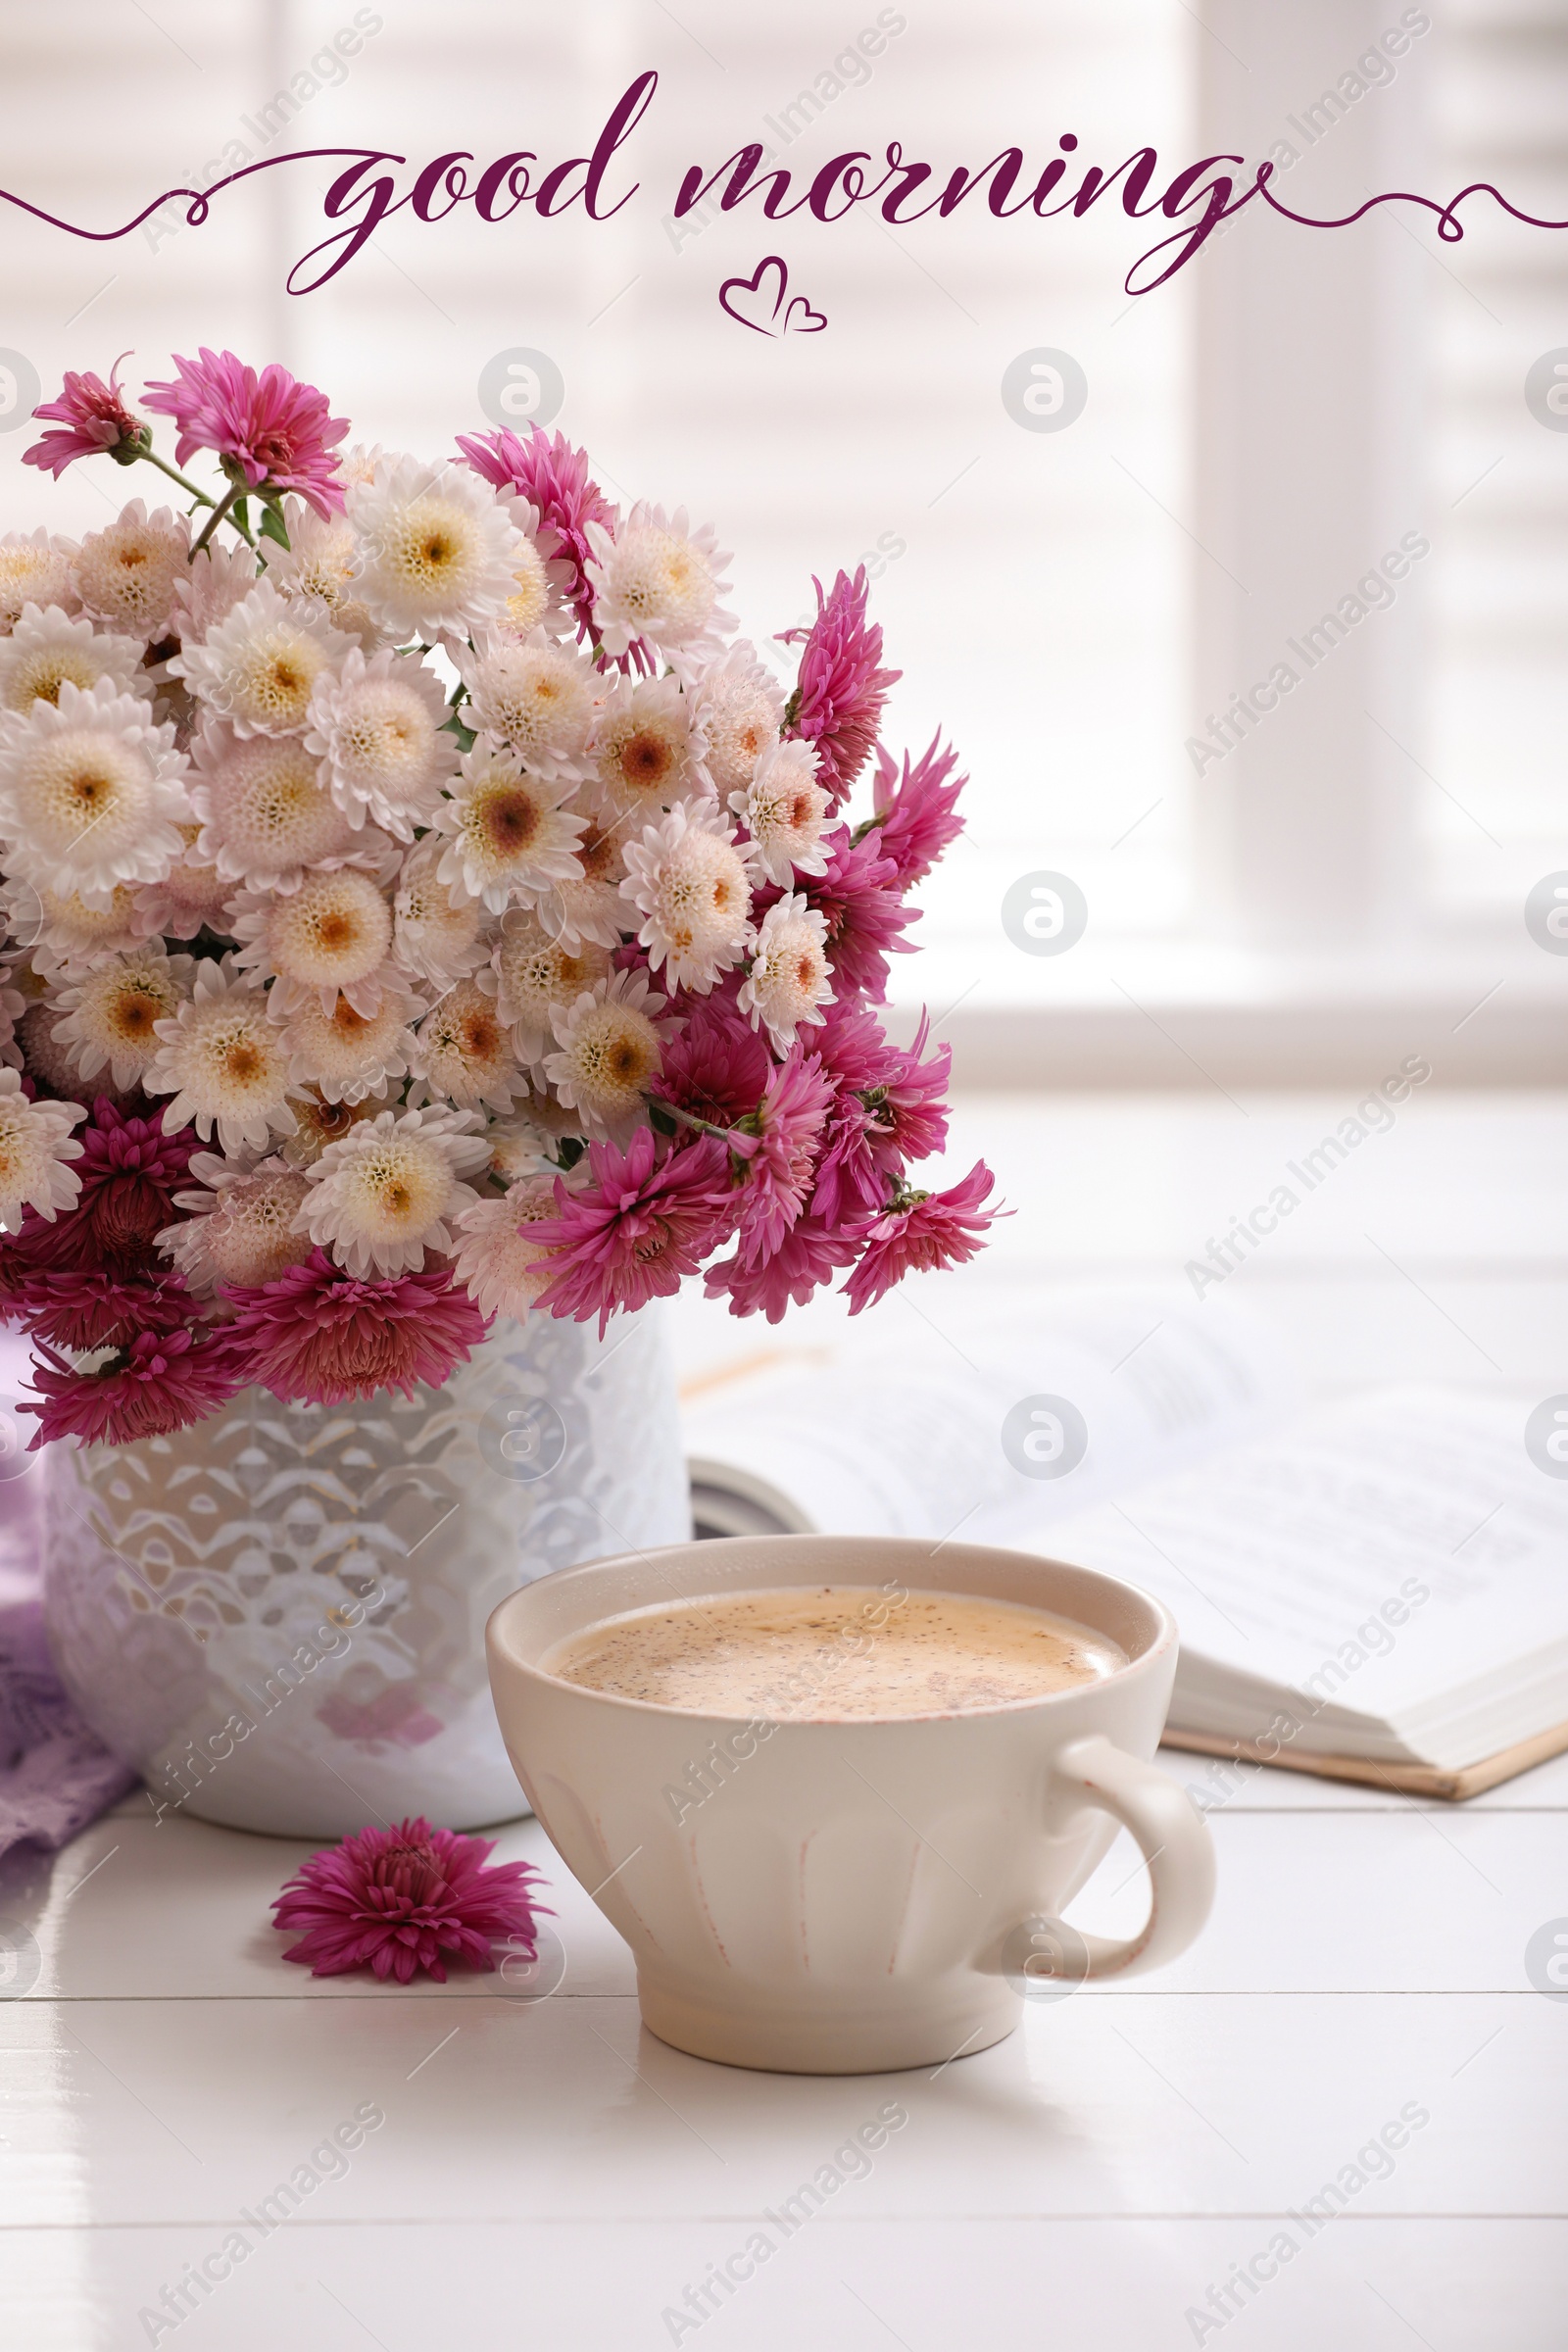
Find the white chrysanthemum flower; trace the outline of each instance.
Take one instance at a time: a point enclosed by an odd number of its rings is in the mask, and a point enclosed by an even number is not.
[[[458,665],[468,694],[468,718],[474,729],[502,737],[537,774],[576,778],[583,773],[600,682],[590,661],[553,641],[541,628],[521,641],[492,632],[479,639],[473,652],[458,654]]]
[[[28,604],[10,634],[0,639],[0,707],[25,715],[35,699],[57,705],[61,683],[68,681],[84,690],[103,680],[111,680],[117,693],[152,697],[153,682],[142,664],[143,643],[124,635],[98,630],[87,616],[72,617],[58,605],[42,609]]]
[[[436,875],[446,846],[438,835],[423,838],[405,856],[394,903],[394,959],[414,976],[443,988],[478,969],[489,954],[486,917],[478,901],[452,892]]]
[[[754,645],[742,639],[694,682],[690,703],[693,765],[721,802],[750,783],[759,757],[778,739],[786,700],[781,688],[758,657]]]
[[[196,852],[231,883],[288,892],[314,867],[345,859],[365,846],[365,835],[354,830],[319,780],[318,762],[300,737],[239,736],[223,722],[208,719],[193,740],[189,805],[200,826]]]
[[[8,633],[16,624],[29,602],[43,609],[54,605],[73,614],[81,609],[74,576],[74,561],[79,551],[72,541],[52,537],[40,527],[30,533],[9,532],[0,539],[0,634]]]
[[[189,523],[164,507],[149,514],[142,499],[135,499],[123,509],[117,522],[84,538],[74,562],[74,582],[82,607],[95,617],[147,643],[160,641],[170,631],[175,608],[175,589],[188,571]]]
[[[511,1030],[501,1014],[496,997],[470,978],[455,983],[419,1024],[412,1066],[416,1081],[408,1098],[411,1102],[442,1098],[467,1109],[486,1105],[499,1112],[511,1112],[516,1093],[526,1090],[526,1074],[518,1067]]]
[[[803,741],[771,742],[759,758],[749,784],[729,796],[728,807],[743,821],[752,836],[760,864],[770,880],[787,886],[795,874],[819,874],[826,870],[827,856],[821,842],[830,808],[830,795],[815,781],[819,762],[815,749]]]
[[[331,1143],[341,1140],[357,1124],[377,1115],[386,1092],[373,1089],[355,1100],[328,1101],[315,1083],[306,1083],[291,1090],[289,1101],[297,1118],[296,1130],[281,1145],[281,1155],[288,1166],[302,1170],[314,1165]],[[351,1010],[340,1001],[339,1011]],[[312,1015],[297,1016],[308,1022]]]
[[[519,908],[505,916],[491,958],[490,974],[495,980],[500,1015],[514,1031],[518,1059],[531,1064],[539,1060],[553,1035],[551,1006],[570,1004],[609,977],[609,948],[588,942],[571,950],[545,928],[534,911]]]
[[[537,900],[535,908],[546,931],[572,951],[592,945],[612,948],[619,945],[630,918],[619,889],[627,871],[625,860],[627,819],[591,823],[576,847],[580,877],[557,885]]]
[[[379,624],[400,639],[466,638],[498,615],[514,586],[515,552],[522,537],[488,484],[467,468],[403,460],[378,464],[372,481],[350,486],[345,512],[359,541],[358,596]]]
[[[194,847],[201,828],[195,823],[184,823],[176,827],[185,845],[182,857],[176,858],[161,880],[141,886],[134,895],[135,919],[140,936],[164,935],[175,939],[194,939],[204,926],[221,932],[232,881],[220,874],[217,866],[199,858]]]
[[[646,971],[617,971],[567,1006],[557,1004],[551,1013],[559,1050],[544,1055],[544,1074],[563,1105],[577,1112],[590,1134],[623,1142],[645,1113],[648,1089],[662,1068],[662,1044],[678,1024],[655,1019],[667,1001],[651,991]]]
[[[546,1168],[548,1138],[543,1129],[529,1117],[514,1117],[491,1123],[484,1132],[489,1152],[486,1173],[509,1189],[522,1179],[544,1172]]]
[[[256,557],[248,546],[215,541],[188,562],[174,585],[173,633],[180,639],[182,647],[200,643],[253,592],[258,583]]]
[[[354,1128],[344,1139],[327,1147],[309,1173],[311,1188],[299,1220],[315,1246],[330,1250],[336,1261],[357,1277],[389,1276],[421,1269],[427,1250],[447,1253],[453,1247],[450,1223],[478,1198],[462,1177],[484,1164],[488,1146],[472,1130],[480,1123],[476,1113],[462,1110],[415,1109],[398,1116],[387,1110]]]
[[[338,674],[323,679],[311,706],[306,747],[324,762],[323,775],[332,797],[352,826],[359,827],[368,818],[401,841],[412,841],[416,825],[428,825],[443,785],[459,764],[459,744],[446,726],[447,709],[440,682],[416,658],[384,650],[368,659],[358,646],[350,646]]]
[[[283,519],[290,545],[284,550],[271,538],[262,541],[261,552],[267,574],[285,595],[310,601],[324,609],[335,627],[358,639],[367,655],[380,649],[385,637],[359,597],[355,581],[359,558],[355,533],[344,515],[320,517],[304,500],[291,495],[283,500]],[[370,479],[368,474],[344,479]]]
[[[611,817],[630,814],[639,823],[692,792],[696,782],[690,757],[688,712],[678,680],[671,675],[653,679],[625,680],[615,687],[600,710],[590,753],[596,777],[596,806]]]
[[[340,992],[359,1014],[368,1017],[379,1009],[382,986],[391,975],[392,915],[389,903],[372,877],[358,868],[346,866],[306,874],[297,890],[283,896],[267,891],[242,891],[231,902],[230,933],[244,944],[235,957],[238,967],[273,981],[273,1017],[280,1019],[315,996],[326,1017],[333,1013]]]
[[[21,1069],[25,1065],[23,1051],[17,1037],[17,1027],[28,1010],[29,1001],[21,988],[11,985],[13,975],[11,967],[0,964],[0,1061]],[[21,975],[30,980],[30,972],[24,964],[20,967]]]
[[[512,1185],[504,1199],[478,1200],[456,1220],[459,1237],[454,1272],[483,1313],[523,1319],[554,1271],[540,1260],[539,1245],[528,1237],[530,1227],[558,1215],[554,1175],[536,1174]]]
[[[88,1114],[80,1103],[44,1101],[28,1102],[16,1068],[0,1067],[0,1231],[15,1233],[21,1229],[24,1207],[31,1207],[52,1224],[59,1210],[74,1208],[80,1193],[80,1180],[67,1162],[81,1156],[83,1147],[69,1131]]]
[[[777,1052],[787,1054],[801,1026],[819,1024],[826,1018],[822,1007],[834,1001],[826,950],[827,918],[800,895],[790,895],[770,907],[754,936],[746,978],[737,994],[737,1008],[748,1016],[754,1029],[765,1025]]]
[[[53,1033],[60,1017],[52,1002],[38,1001],[29,1003],[16,1030],[16,1044],[22,1054],[20,1066],[9,1053],[5,1061],[21,1068],[59,1098],[70,1100],[82,1091],[80,1081],[65,1047],[58,1044]],[[101,1081],[95,1092],[118,1098],[118,1091],[109,1083]]]
[[[162,1047],[142,1080],[147,1094],[174,1096],[162,1114],[166,1134],[192,1122],[204,1142],[217,1135],[222,1152],[234,1156],[247,1148],[265,1153],[274,1136],[292,1133],[296,1121],[287,1102],[287,1065],[276,1028],[269,1019],[266,991],[234,970],[231,954],[220,960],[202,959],[197,964],[192,995],[173,1018],[156,1024]]]
[[[680,803],[658,824],[645,827],[641,841],[628,843],[625,854],[627,871],[620,895],[645,917],[638,935],[655,971],[666,966],[669,984],[705,995],[739,959],[749,935],[753,871],[750,858],[720,824],[693,813],[694,804]]]
[[[593,553],[584,568],[595,595],[594,618],[607,653],[620,657],[639,638],[667,655],[691,662],[706,651],[716,651],[720,633],[735,626],[734,616],[718,609],[729,554],[720,552],[711,526],[691,531],[684,508],[667,516],[662,508],[639,501],[612,536],[605,524],[589,521],[584,528]]]
[[[447,840],[437,879],[497,914],[511,904],[530,902],[554,885],[578,879],[582,870],[574,851],[587,820],[562,807],[574,788],[562,780],[548,780],[525,770],[516,756],[482,736],[462,761],[460,779],[435,812],[434,826]]]
[[[182,954],[170,957],[162,940],[150,940],[100,964],[60,994],[58,1002],[63,1018],[54,1026],[53,1043],[64,1048],[84,1085],[109,1066],[115,1088],[123,1091],[137,1085],[160,1048],[155,1024],[173,1017],[189,993],[193,958]]]
[[[297,1095],[314,1088],[325,1103],[356,1103],[384,1099],[390,1083],[409,1074],[416,1046],[412,1025],[424,1005],[397,973],[383,972],[379,1007],[370,1015],[359,1013],[346,996],[339,996],[331,1014],[323,1012],[318,997],[309,996],[282,1024],[290,1089]]]
[[[564,636],[575,629],[575,616],[566,604],[574,573],[574,564],[558,557],[562,538],[552,526],[544,523],[538,510],[519,493],[509,487],[496,490],[497,502],[522,536],[522,543],[514,552],[513,566],[514,587],[491,626],[501,634],[523,640],[539,626],[555,636]]]
[[[65,679],[60,684],[58,706],[34,700],[25,717],[9,712],[0,723],[0,833],[7,843],[7,872],[59,894],[77,893],[89,906],[107,907],[116,885],[158,880],[185,847],[176,826],[191,814],[184,785],[185,758],[172,749],[173,727],[153,723],[147,703],[137,696],[118,694],[110,678],[85,691]]]
[[[194,1295],[210,1296],[218,1286],[257,1286],[276,1279],[290,1266],[304,1261],[312,1252],[309,1241],[294,1225],[308,1190],[306,1177],[274,1156],[252,1168],[246,1157],[236,1162],[199,1152],[191,1156],[190,1173],[200,1180],[200,1188],[174,1194],[174,1203],[187,1212],[186,1218],[161,1231],[156,1240]]]
[[[343,486],[367,484],[373,481],[378,466],[416,462],[404,453],[387,451],[379,444],[355,443],[339,457],[338,475]]]
[[[139,894],[119,884],[104,907],[88,907],[75,893],[58,894],[48,889],[38,890],[18,878],[0,884],[0,906],[4,906],[9,937],[18,946],[31,951],[30,962],[40,982],[52,987],[64,976],[79,972],[100,956],[131,948],[157,929],[137,912]]]
[[[346,645],[323,612],[306,602],[286,600],[269,580],[263,578],[200,643],[187,645],[169,663],[170,674],[186,680],[194,696],[229,721],[240,735],[295,735],[305,729],[317,687],[328,679]]]

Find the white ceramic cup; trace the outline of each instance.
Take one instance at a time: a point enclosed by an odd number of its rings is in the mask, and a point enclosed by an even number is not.
[[[1156,1599],[1108,1576],[1004,1549],[892,1539],[775,1536],[696,1543],[566,1568],[514,1592],[493,1613],[486,1633],[491,1682],[503,1736],[523,1788],[564,1860],[634,1951],[643,2022],[662,2040],[703,2058],[774,2071],[838,2074],[936,2064],[989,2046],[1015,2027],[1027,1991],[1054,1997],[1083,1980],[1149,1970],[1178,1956],[1196,1937],[1210,1908],[1215,1871],[1208,1831],[1183,1789],[1150,1763],[1163,1727],[1178,1656],[1176,1624]],[[978,1594],[1046,1609],[1115,1641],[1129,1661],[1107,1677],[1026,1701],[956,1714],[867,1720],[760,1722],[630,1700],[555,1679],[539,1663],[557,1644],[613,1614],[687,1598],[826,1584]],[[1146,1926],[1127,1941],[1076,1935],[1058,1917],[1106,1851],[1119,1825],[1133,1833],[1148,1866],[1152,1896]]]

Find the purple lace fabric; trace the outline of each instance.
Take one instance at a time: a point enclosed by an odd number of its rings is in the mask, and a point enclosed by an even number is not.
[[[26,1839],[52,1849],[64,1844],[134,1785],[135,1775],[108,1751],[75,1712],[54,1669],[43,1631],[39,1525],[41,1478],[36,1454],[24,1474],[15,1474],[34,1423],[14,1412],[27,1350],[13,1335],[0,1331],[0,1856]]]

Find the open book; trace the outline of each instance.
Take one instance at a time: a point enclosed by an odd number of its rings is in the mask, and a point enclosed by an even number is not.
[[[1568,1747],[1568,1485],[1526,1451],[1525,1421],[1536,1398],[1436,1386],[1377,1390],[1303,1410],[1288,1364],[1256,1324],[1219,1306],[1102,1296],[1004,1312],[944,1300],[942,1331],[915,1315],[856,1327],[695,1386],[684,1410],[698,1532],[830,1531],[995,1543],[1112,1572],[1154,1592],[1175,1613],[1183,1637],[1167,1741],[1433,1795],[1465,1796]]]

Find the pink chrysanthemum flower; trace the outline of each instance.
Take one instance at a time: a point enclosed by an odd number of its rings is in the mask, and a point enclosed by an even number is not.
[[[957,1184],[941,1193],[909,1192],[898,1194],[883,1212],[859,1229],[866,1245],[844,1289],[852,1315],[874,1303],[908,1271],[948,1268],[974,1257],[997,1211],[981,1206],[993,1190],[994,1176],[982,1160]]]
[[[908,1056],[889,1044],[874,1014],[861,1005],[848,1003],[834,1006],[812,1045],[837,1086],[816,1166],[810,1213],[836,1226],[880,1208],[887,1197],[889,1172],[895,1167],[886,1151],[890,1128],[885,1106],[889,1089],[908,1083]],[[917,1066],[924,1036],[923,1026],[913,1058]]]
[[[31,1272],[14,1287],[18,1315],[33,1339],[85,1353],[107,1346],[125,1349],[139,1333],[168,1334],[191,1324],[199,1313],[180,1277],[166,1272],[152,1282],[125,1277],[113,1271]]]
[[[114,363],[108,383],[93,372],[66,370],[62,393],[52,402],[41,404],[31,412],[36,418],[55,421],[67,429],[47,433],[23,453],[23,462],[49,471],[58,479],[68,466],[82,457],[108,453],[128,462],[143,446],[144,427],[120,395],[119,368],[126,353]]]
[[[737,1254],[708,1269],[704,1283],[709,1297],[728,1296],[730,1312],[740,1318],[761,1310],[774,1325],[781,1320],[790,1302],[802,1305],[855,1256],[855,1244],[815,1214],[807,1214],[789,1228],[773,1255],[747,1266]]]
[[[536,1919],[549,1911],[533,1899],[533,1882],[543,1883],[539,1872],[527,1862],[487,1865],[496,1842],[433,1826],[421,1816],[385,1829],[368,1828],[307,1860],[272,1904],[278,1931],[306,1933],[282,1957],[325,1977],[368,1965],[378,1978],[407,1984],[420,1970],[438,1982],[446,1982],[445,1955],[484,1972],[494,1969],[491,1944],[502,1939],[530,1959],[537,1957]]]
[[[41,1342],[32,1384],[42,1401],[22,1403],[19,1409],[38,1415],[39,1428],[27,1450],[73,1434],[86,1443],[121,1445],[138,1439],[165,1436],[201,1421],[231,1397],[246,1376],[235,1365],[224,1340],[187,1327],[170,1331],[144,1330],[94,1371],[78,1372]]]
[[[726,1234],[734,1212],[723,1144],[706,1134],[674,1150],[660,1143],[650,1128],[636,1132],[623,1152],[611,1143],[590,1146],[591,1185],[574,1195],[558,1179],[556,1218],[537,1224],[533,1235],[555,1271],[538,1303],[557,1316],[585,1321],[598,1314],[602,1338],[613,1312],[638,1308],[655,1297],[671,1296]]]
[[[650,1084],[653,1096],[715,1124],[730,1125],[757,1110],[773,1066],[765,1044],[735,1006],[732,987],[691,1002],[684,1028],[664,1042],[659,1074]]]
[[[177,425],[176,460],[183,466],[198,449],[214,450],[248,487],[297,492],[323,518],[344,508],[336,446],[348,429],[348,419],[331,417],[326,397],[274,363],[258,374],[231,353],[217,354],[202,346],[197,362],[173,355],[177,375],[171,381],[147,386],[146,408],[171,416]]]
[[[923,1058],[929,1035],[929,1014],[923,1010],[917,1032],[908,1052],[896,1054],[898,1069],[886,1077],[871,1099],[876,1114],[874,1150],[883,1168],[897,1168],[906,1162],[922,1160],[941,1151],[947,1139],[949,1107],[944,1098],[951,1078],[952,1047],[943,1043],[929,1060]]]
[[[101,1093],[95,1102],[91,1123],[80,1131],[80,1156],[74,1171],[81,1190],[73,1215],[42,1235],[29,1229],[27,1238],[36,1263],[56,1269],[129,1275],[160,1268],[156,1250],[156,1236],[175,1216],[174,1195],[186,1183],[194,1138],[185,1133],[165,1134],[161,1110],[148,1117],[122,1115]]]
[[[968,780],[966,774],[954,774],[958,756],[951,746],[943,746],[939,733],[912,766],[906,753],[901,771],[887,752],[878,748],[874,788],[874,835],[881,856],[896,866],[901,888],[906,889],[926,876],[964,825],[955,807]]]
[[[902,936],[919,918],[920,910],[900,904],[902,886],[894,860],[883,856],[874,833],[855,842],[843,826],[823,844],[828,857],[824,872],[802,879],[798,890],[827,919],[826,947],[837,995],[858,994],[876,1004],[886,998],[889,954],[913,952],[913,944]]]
[[[305,1263],[287,1269],[277,1280],[253,1288],[230,1287],[224,1293],[237,1311],[226,1333],[245,1378],[267,1388],[282,1400],[336,1405],[393,1387],[412,1398],[416,1382],[438,1389],[484,1336],[489,1321],[464,1291],[454,1287],[450,1267],[433,1265],[386,1279],[360,1279],[346,1273],[318,1247]]]
[[[739,1199],[738,1254],[749,1265],[775,1254],[789,1229],[798,1221],[810,1191],[813,1164],[834,1092],[816,1056],[796,1048],[787,1061],[774,1068],[754,1121],[757,1133],[731,1132],[730,1145],[748,1162]]]
[[[591,551],[585,527],[592,521],[613,530],[618,514],[589,475],[586,452],[573,447],[560,431],[551,434],[534,425],[525,441],[507,428],[480,436],[459,436],[457,446],[465,461],[496,488],[516,490],[536,511],[546,533],[554,532],[557,546],[548,552],[569,567],[564,592],[576,616],[579,639],[591,633],[594,594],[584,572]]]
[[[781,632],[782,642],[804,643],[798,684],[787,708],[785,733],[814,743],[820,759],[819,781],[838,799],[848,792],[873,750],[888,690],[904,673],[879,667],[883,640],[881,628],[866,621],[867,579],[862,565],[852,580],[841,570],[828,596],[813,578],[818,600],[817,617],[809,628]]]

